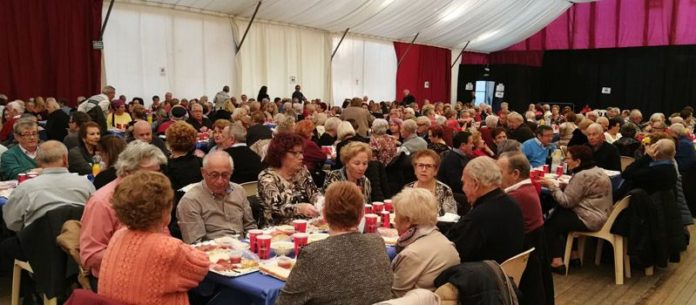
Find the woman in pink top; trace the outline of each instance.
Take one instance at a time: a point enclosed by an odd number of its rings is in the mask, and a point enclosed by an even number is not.
[[[170,220],[170,211],[172,207],[173,192],[168,178],[161,173],[155,172],[140,171],[124,178],[116,188],[112,201],[113,207],[119,220],[126,227],[116,232],[109,243],[101,265],[98,292],[102,295],[127,304],[156,304],[160,305],[189,304],[187,293],[189,289],[196,287],[208,272],[209,262],[206,254],[166,234],[162,229]]]

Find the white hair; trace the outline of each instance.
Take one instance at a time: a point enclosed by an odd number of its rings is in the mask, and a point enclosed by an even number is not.
[[[639,117],[643,118],[641,111],[637,109],[635,109],[631,111],[629,115],[630,118]]]
[[[536,116],[535,112],[531,111],[528,111],[525,113],[525,117],[527,120],[534,121],[536,120]]]
[[[516,121],[523,122],[524,120],[524,119],[520,113],[514,111],[510,113],[509,113],[507,118],[509,122],[510,121]]]
[[[209,163],[209,159],[212,157],[220,155],[220,157],[226,158],[229,162],[231,168],[234,169],[234,162],[230,155],[225,151],[223,150],[217,150],[215,151],[205,155],[202,161],[202,164],[205,169],[208,163]]]
[[[417,129],[417,125],[416,121],[412,119],[408,119],[403,122],[401,128],[402,130],[407,132],[411,134],[415,133]]]
[[[337,128],[341,121],[339,118],[335,117],[331,117],[327,119],[324,124],[325,130],[331,130],[336,131]]]
[[[386,132],[389,126],[389,124],[386,120],[382,119],[375,119],[372,124],[372,131],[374,135],[384,135]]]
[[[589,132],[593,130],[596,130],[597,132],[602,133],[604,132],[604,129],[602,125],[598,123],[591,123],[586,129],[587,132]]]
[[[476,182],[485,186],[500,186],[501,182],[501,170],[495,161],[492,158],[485,156],[475,158],[468,162],[464,170],[464,175],[465,175]]]
[[[650,122],[660,121],[664,122],[665,120],[665,116],[663,113],[657,112],[655,113],[653,113],[650,117]]]
[[[489,128],[495,128],[497,125],[499,120],[498,116],[492,115],[490,115],[486,117],[485,121],[485,125]]]
[[[115,164],[115,168],[119,177],[123,177],[130,173],[139,169],[141,163],[145,160],[152,160],[156,161],[161,165],[167,164],[167,159],[160,149],[155,146],[140,140],[134,140],[128,144],[124,150],[119,155],[117,162]]]
[[[17,113],[19,115],[23,114],[25,110],[25,106],[23,101],[19,100],[15,100],[7,104],[7,107],[11,109]]]
[[[342,141],[345,137],[350,136],[348,135],[354,136],[356,133],[350,122],[346,121],[343,121],[338,125],[337,130],[337,136],[339,141]]]
[[[669,128],[670,130],[678,136],[683,136],[687,134],[687,130],[683,124],[681,123],[673,123]]]
[[[435,120],[436,124],[440,126],[444,125],[445,124],[447,120],[446,117],[445,117],[441,115],[436,115]]]

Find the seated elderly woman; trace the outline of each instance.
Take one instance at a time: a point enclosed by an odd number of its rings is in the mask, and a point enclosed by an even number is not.
[[[433,150],[427,149],[415,153],[412,158],[412,163],[417,180],[406,185],[405,188],[421,188],[429,191],[435,196],[437,204],[437,215],[443,215],[449,213],[457,214],[457,204],[453,196],[453,193],[450,187],[436,179],[439,170],[440,162],[440,156]]]
[[[550,255],[552,259],[551,266],[553,271],[559,273],[566,272],[562,262],[564,247],[564,239],[569,231],[597,231],[603,226],[612,207],[612,184],[606,173],[594,164],[591,148],[584,146],[569,146],[566,156],[565,161],[573,174],[567,186],[562,190],[554,181],[547,179],[541,179],[540,183],[551,191],[553,197],[559,205],[545,224],[545,228]]]
[[[320,193],[318,188],[314,183],[310,174],[303,164],[303,155],[304,139],[295,133],[279,133],[271,140],[264,162],[269,166],[258,174],[258,195],[264,207],[264,217],[267,224],[274,225],[288,223],[297,217],[318,217],[318,211],[314,208],[313,204]]]
[[[99,294],[126,304],[187,304],[187,291],[197,286],[207,273],[210,264],[206,254],[170,236],[162,228],[169,223],[173,192],[167,177],[160,173],[145,171],[139,171],[123,178],[115,190],[112,202],[117,218],[125,227],[114,234],[109,243],[101,263],[98,287]]]
[[[344,146],[352,142],[357,141],[368,143],[366,139],[359,136],[356,132],[355,128],[351,122],[347,121],[342,121],[338,126],[338,141],[339,141],[336,145],[336,150],[337,154],[335,162],[331,169],[339,169],[343,167],[343,161],[341,157],[340,152]]]
[[[310,173],[315,173],[316,171],[320,171],[326,160],[327,156],[321,149],[312,139],[315,124],[308,120],[304,120],[297,123],[294,129],[295,133],[301,136],[304,140],[303,151],[303,163]]]
[[[99,174],[95,176],[93,182],[96,189],[98,189],[116,179],[117,175],[116,174],[115,164],[120,154],[125,148],[127,144],[123,138],[113,135],[107,135],[100,140],[99,147],[99,154],[104,165]]]
[[[334,117],[330,117],[325,121],[324,126],[324,132],[319,138],[317,144],[320,146],[331,146],[335,144],[337,139],[337,130],[338,126],[342,121],[338,118]]]
[[[427,147],[432,150],[440,154],[446,151],[451,150],[444,139],[445,131],[442,126],[436,125],[429,128],[428,139],[429,141]]]
[[[396,247],[398,253],[391,264],[394,275],[394,280],[392,284],[392,293],[399,298],[409,291],[418,288],[435,291],[434,280],[443,270],[460,263],[459,255],[452,242],[447,239],[437,228],[438,203],[430,191],[417,188],[406,188],[393,198],[395,216],[395,227],[399,235]]]
[[[369,179],[365,175],[366,170],[367,172],[368,163],[372,158],[372,151],[369,145],[365,143],[355,141],[349,143],[340,151],[341,159],[344,160],[345,164],[343,168],[331,171],[326,177],[324,184],[325,191],[332,183],[339,181],[348,181],[357,185],[361,189],[366,204],[371,202],[371,184]]]
[[[198,134],[194,127],[187,123],[182,121],[177,121],[166,130],[167,144],[171,152],[164,172],[170,179],[173,189],[176,191],[187,185],[201,181],[203,179],[199,169],[202,167],[202,159],[194,154]]]
[[[355,184],[347,182],[336,182],[326,190],[323,214],[330,229],[330,235],[327,239],[311,243],[303,248],[299,254],[297,262],[279,296],[277,305],[326,304],[346,304],[363,305],[373,304],[391,298],[392,274],[382,238],[375,234],[361,234],[357,228],[363,216],[364,210],[363,196]]]
[[[372,134],[369,145],[373,152],[376,160],[383,164],[385,167],[391,163],[396,156],[398,141],[397,139],[391,136],[386,133],[390,123],[383,119],[375,119],[372,124]]]
[[[80,145],[69,150],[69,171],[83,175],[85,175],[93,173],[92,165],[95,163],[99,163],[101,160],[98,154],[99,143],[101,135],[100,132],[100,128],[98,124],[94,122],[87,122],[80,127],[79,136]]]
[[[214,146],[213,145],[209,151],[210,152],[217,150],[224,150],[230,147],[232,144],[229,138],[224,131],[224,129],[232,124],[232,122],[226,119],[218,119],[213,122],[212,130]]]
[[[389,119],[389,129],[387,132],[387,134],[393,137],[399,141],[400,143],[401,141],[401,127],[403,123],[402,119],[397,117],[393,117]]]

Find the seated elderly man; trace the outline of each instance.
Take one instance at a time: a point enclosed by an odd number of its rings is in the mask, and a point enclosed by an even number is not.
[[[0,169],[4,180],[12,180],[17,179],[18,174],[30,171],[39,171],[36,167],[35,159],[38,151],[39,138],[38,127],[35,121],[30,118],[22,118],[17,121],[13,128],[14,136],[18,143],[1,155],[0,162]]]
[[[417,131],[418,126],[415,120],[409,119],[404,121],[401,127],[401,135],[403,139],[403,142],[397,153],[404,152],[408,154],[412,154],[421,150],[427,149],[427,142],[423,138],[418,136]]]
[[[165,164],[167,160],[163,153],[156,146],[137,140],[128,144],[126,148],[119,156],[115,166],[117,173],[117,179],[104,186],[94,193],[87,203],[81,220],[82,226],[80,237],[80,253],[81,265],[91,273],[92,287],[97,288],[96,281],[99,276],[99,270],[106,248],[114,233],[124,225],[117,218],[111,203],[112,197],[116,187],[124,177],[141,170],[160,171],[160,167]]]
[[[201,171],[204,180],[198,183],[183,196],[177,208],[177,217],[183,240],[187,243],[194,243],[209,240],[228,235],[239,234],[243,236],[247,230],[257,228],[255,223],[245,190],[240,185],[229,182],[234,170],[234,163],[231,157],[224,151],[216,151],[205,156]]]
[[[505,152],[498,158],[497,163],[501,171],[501,188],[504,188],[506,193],[517,202],[520,207],[524,221],[525,233],[531,232],[543,226],[543,222],[542,210],[539,196],[529,177],[530,168],[530,164],[525,155],[519,152]]]
[[[146,121],[139,121],[141,120],[135,122],[133,126],[132,135],[133,140],[139,140],[151,144],[155,146],[161,150],[164,155],[169,155],[170,153],[165,144],[159,137],[153,137],[152,130],[152,126]]]
[[[449,230],[447,237],[454,242],[462,262],[478,261],[491,259],[501,263],[513,256],[522,252],[524,239],[524,226],[522,212],[517,203],[500,188],[501,182],[501,173],[500,169],[493,159],[484,156],[476,158],[468,162],[462,174],[463,190],[469,202],[472,206],[471,210],[464,216]]]
[[[231,146],[225,150],[230,156],[235,164],[236,164],[235,169],[230,179],[231,182],[238,183],[250,182],[258,180],[258,176],[262,169],[261,157],[248,147],[246,142],[247,136],[247,130],[238,122],[225,128],[223,132],[231,144]]]
[[[21,184],[13,191],[7,202],[3,207],[3,217],[9,230],[18,231],[29,225],[34,221],[42,216],[49,210],[64,205],[84,205],[89,197],[96,190],[87,178],[68,172],[67,167],[68,161],[67,157],[68,153],[67,148],[60,142],[51,140],[41,144],[37,154],[36,161],[43,170],[40,175]]]
[[[621,163],[619,151],[617,147],[605,141],[604,129],[599,123],[592,123],[587,129],[588,144],[593,151],[594,160],[596,165],[601,168],[614,171],[621,171]]]
[[[556,146],[552,143],[553,137],[553,130],[550,126],[542,125],[536,129],[536,137],[528,140],[521,144],[521,149],[522,151],[529,161],[532,167],[538,167],[544,165],[550,153],[556,149]]]

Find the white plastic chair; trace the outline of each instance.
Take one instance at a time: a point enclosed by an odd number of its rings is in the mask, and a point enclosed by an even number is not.
[[[578,253],[582,264],[586,240],[586,237],[595,237],[608,242],[612,245],[614,251],[615,281],[618,286],[624,284],[624,271],[627,278],[630,278],[630,261],[626,253],[626,249],[623,236],[614,234],[613,235],[610,231],[618,215],[629,206],[630,199],[629,195],[614,205],[613,209],[609,215],[608,219],[600,230],[595,232],[570,232],[567,237],[564,258],[564,264],[566,267],[566,275],[567,277],[573,242],[574,238],[578,238]],[[595,263],[599,263],[601,247],[598,244]]]
[[[523,274],[526,268],[529,258],[530,254],[536,249],[532,248],[515,256],[507,260],[501,264],[501,267],[507,276],[512,277],[515,283],[519,288],[520,281]]]
[[[15,259],[14,264],[13,271],[13,275],[11,297],[11,305],[19,305],[20,284],[21,280],[21,271],[24,270],[28,271],[29,273],[33,273],[33,270],[28,262]],[[45,295],[43,295],[43,305],[57,305],[57,298],[47,299]]]
[[[621,164],[621,170],[624,171],[626,167],[627,167],[635,161],[635,159],[631,157],[625,156],[621,156],[621,160],[620,158]]]
[[[254,196],[258,195],[258,182],[256,181],[252,181],[250,182],[243,183],[240,185],[244,188],[247,197]]]

